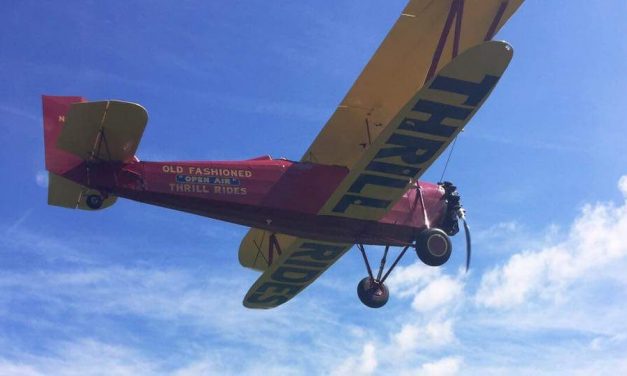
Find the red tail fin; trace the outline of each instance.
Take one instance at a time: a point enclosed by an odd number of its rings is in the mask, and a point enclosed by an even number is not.
[[[42,96],[43,108],[44,137],[45,147],[45,162],[47,170],[58,175],[62,175],[72,168],[81,163],[81,159],[74,155],[59,149],[56,146],[58,138],[64,125],[66,115],[73,103],[82,102],[86,101],[84,98],[71,96],[46,96]]]

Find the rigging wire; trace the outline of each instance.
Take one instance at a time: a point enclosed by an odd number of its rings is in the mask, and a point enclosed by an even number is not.
[[[444,167],[441,177],[439,181],[442,182],[443,182],[444,177],[449,163],[459,135],[457,135],[453,141]]]

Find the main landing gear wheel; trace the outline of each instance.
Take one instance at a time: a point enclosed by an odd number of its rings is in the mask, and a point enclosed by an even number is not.
[[[387,287],[382,282],[378,282],[370,277],[366,277],[361,280],[357,287],[358,296],[361,302],[365,305],[371,308],[379,308],[383,306],[388,302],[389,298],[389,291]]]
[[[88,207],[94,210],[100,209],[102,207],[104,200],[102,196],[100,195],[95,194],[91,194],[86,197],[86,201],[85,202]]]
[[[417,255],[422,262],[430,266],[441,266],[450,258],[452,250],[452,244],[450,239],[446,233],[442,230],[437,228],[431,228],[423,231],[419,234],[416,240],[415,248]]]

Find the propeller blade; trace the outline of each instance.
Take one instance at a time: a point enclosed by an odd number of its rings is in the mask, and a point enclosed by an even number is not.
[[[467,272],[469,268],[470,264],[471,256],[471,241],[470,230],[466,220],[465,215],[460,218],[462,219],[465,231],[467,250],[466,271]]]

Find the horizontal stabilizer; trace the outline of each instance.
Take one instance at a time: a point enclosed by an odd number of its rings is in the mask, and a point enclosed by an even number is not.
[[[72,105],[65,119],[65,124],[57,141],[57,147],[73,154],[85,160],[95,159],[124,162],[130,160],[134,157],[145,128],[147,121],[147,114],[144,108],[137,104],[119,101],[104,101],[100,102],[92,102],[76,103]]]
[[[53,173],[49,173],[48,198],[48,204],[72,209],[93,210],[85,202],[87,197],[91,194],[98,194],[98,192],[90,189]],[[106,208],[116,203],[117,197],[113,196],[109,196],[104,200],[100,209]]]

